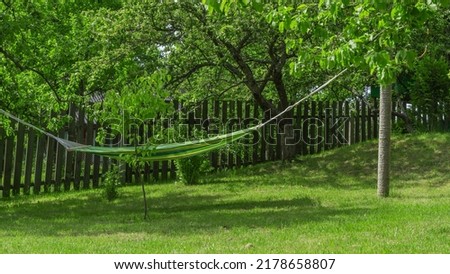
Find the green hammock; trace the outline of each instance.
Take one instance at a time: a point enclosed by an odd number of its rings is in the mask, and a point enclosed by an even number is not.
[[[14,120],[38,131],[55,140],[69,151],[83,152],[98,155],[120,159],[129,155],[135,156],[142,161],[156,161],[171,160],[188,157],[207,152],[223,147],[248,135],[253,131],[258,129],[280,117],[285,113],[289,111],[302,102],[320,91],[337,78],[344,73],[348,69],[344,69],[329,80],[309,93],[309,94],[273,117],[264,122],[250,128],[208,138],[199,140],[180,143],[165,144],[133,147],[112,147],[85,145],[60,138],[33,125],[26,122],[1,109],[0,112]]]
[[[142,161],[155,161],[172,160],[180,158],[187,157],[215,150],[240,139],[249,134],[258,127],[254,127],[230,133],[209,138],[179,143],[130,147],[111,147],[93,146],[81,145],[59,138],[61,143],[65,143],[67,151],[73,151],[89,153],[114,158],[122,158],[131,155],[138,157]]]

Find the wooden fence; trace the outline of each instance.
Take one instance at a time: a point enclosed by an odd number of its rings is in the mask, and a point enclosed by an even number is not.
[[[12,195],[85,189],[100,187],[103,175],[117,165],[122,170],[124,183],[135,183],[141,181],[176,179],[176,169],[173,161],[154,162],[137,171],[115,160],[95,155],[67,151],[53,140],[22,125],[12,122],[15,134],[8,137],[0,127],[0,190],[2,198]],[[352,144],[376,138],[378,131],[378,116],[375,105],[370,106],[363,101],[325,102],[308,101],[301,104],[293,111],[294,138],[289,142],[299,155],[313,154],[340,146]],[[176,118],[179,122],[184,123],[191,129],[195,127],[212,132],[213,122],[222,124],[221,128],[229,132],[241,127],[246,127],[270,117],[270,113],[263,113],[253,102],[231,101],[205,101],[198,105],[193,112],[179,114]],[[216,169],[227,167],[239,167],[262,162],[280,159],[281,155],[280,135],[275,122],[266,126],[232,150],[223,150],[209,153],[210,165]],[[96,144],[97,125],[87,122],[83,111],[71,109],[69,114],[76,118],[74,122],[57,133],[60,137],[87,144]],[[433,117],[420,110],[416,109],[412,111],[417,126],[428,127],[433,118],[434,124],[442,124],[444,129],[449,129],[449,117]],[[153,134],[150,124],[143,124],[140,129],[149,136]],[[400,118],[393,116],[393,124],[400,124]],[[394,112],[399,107],[394,105]]]

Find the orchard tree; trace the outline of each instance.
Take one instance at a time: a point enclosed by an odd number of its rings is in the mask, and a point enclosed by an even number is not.
[[[376,76],[378,82],[381,86],[378,165],[378,196],[383,197],[389,196],[390,141],[391,126],[392,85],[396,80],[397,76],[406,67],[412,67],[418,55],[412,35],[415,30],[424,28],[426,22],[435,16],[437,12],[448,7],[448,1],[371,1],[367,0],[351,1],[346,0],[334,1],[326,1],[322,0],[316,3],[289,1],[278,1],[279,6],[267,14],[267,20],[277,23],[281,32],[298,32],[304,35],[309,33],[313,34],[323,41],[322,45],[313,49],[307,48],[303,41],[287,39],[287,49],[298,53],[298,59],[292,67],[298,66],[309,63],[311,59],[320,58],[320,63],[323,68],[331,69],[337,67],[354,67],[360,70],[365,70]],[[203,0],[212,10],[226,13],[239,8],[261,10],[264,5],[259,1],[237,0]]]
[[[149,87],[159,86],[159,82],[167,80],[167,73],[159,66],[160,52],[156,43],[146,43],[154,33],[145,23],[139,10],[140,4],[128,5],[119,0],[109,1],[70,1],[55,0],[51,1],[0,1],[0,16],[2,20],[0,42],[0,108],[19,115],[36,124],[53,129],[63,125],[64,119],[49,119],[50,113],[64,114],[72,104],[78,109],[85,108],[91,118],[95,115],[99,119],[113,118],[120,114],[119,108],[140,112],[134,114],[148,117],[160,110],[166,94],[160,94],[161,89],[155,90]],[[95,101],[102,106],[103,112],[91,107]],[[108,110],[110,115],[105,115]]]
[[[286,43],[288,34],[280,32],[278,25],[267,21],[265,14],[275,8],[274,3],[264,6],[266,12],[243,9],[230,10],[227,14],[212,14],[209,8],[198,1],[184,1],[164,2],[155,1],[143,6],[141,11],[146,14],[143,22],[151,27],[155,34],[147,43],[157,43],[162,53],[163,65],[172,77],[166,86],[171,93],[185,100],[198,101],[208,98],[252,98],[264,112],[276,115],[298,99],[298,93],[305,93],[316,84],[321,74],[310,68],[303,70],[302,78],[289,74],[289,64],[298,58],[297,53],[290,49]],[[282,159],[287,160],[295,156],[295,146],[289,146],[288,141],[293,135],[292,112],[288,112],[278,120],[281,133]],[[292,31],[289,35],[296,39],[304,39],[306,44],[312,43],[310,34],[298,35]]]

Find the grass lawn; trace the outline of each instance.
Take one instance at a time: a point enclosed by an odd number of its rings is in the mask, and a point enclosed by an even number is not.
[[[261,164],[243,169],[226,171],[206,176],[200,186],[186,186],[172,182],[147,185],[150,207],[150,219],[144,222],[141,191],[139,186],[120,188],[121,197],[112,203],[102,199],[101,190],[92,190],[14,198],[0,201],[0,253],[7,253],[446,253],[450,253],[450,134],[427,134],[394,137],[392,170],[391,197],[383,200],[376,197],[377,142],[369,142],[330,151],[317,155],[298,158],[296,162],[284,165],[278,162]]]

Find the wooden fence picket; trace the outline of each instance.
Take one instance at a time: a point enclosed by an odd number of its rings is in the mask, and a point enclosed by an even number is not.
[[[24,154],[25,138],[25,133],[26,129],[24,125],[19,123],[18,127],[17,136],[15,144],[16,149],[15,152],[14,176],[13,191],[13,195],[16,196],[20,194],[22,177],[22,171]]]
[[[5,147],[4,167],[3,170],[3,185],[2,196],[5,197],[10,197],[11,186],[12,172],[13,164],[14,166],[13,160],[14,144],[15,144],[14,140],[14,136],[9,136],[6,138]],[[14,128],[15,123],[12,122],[11,125]]]

